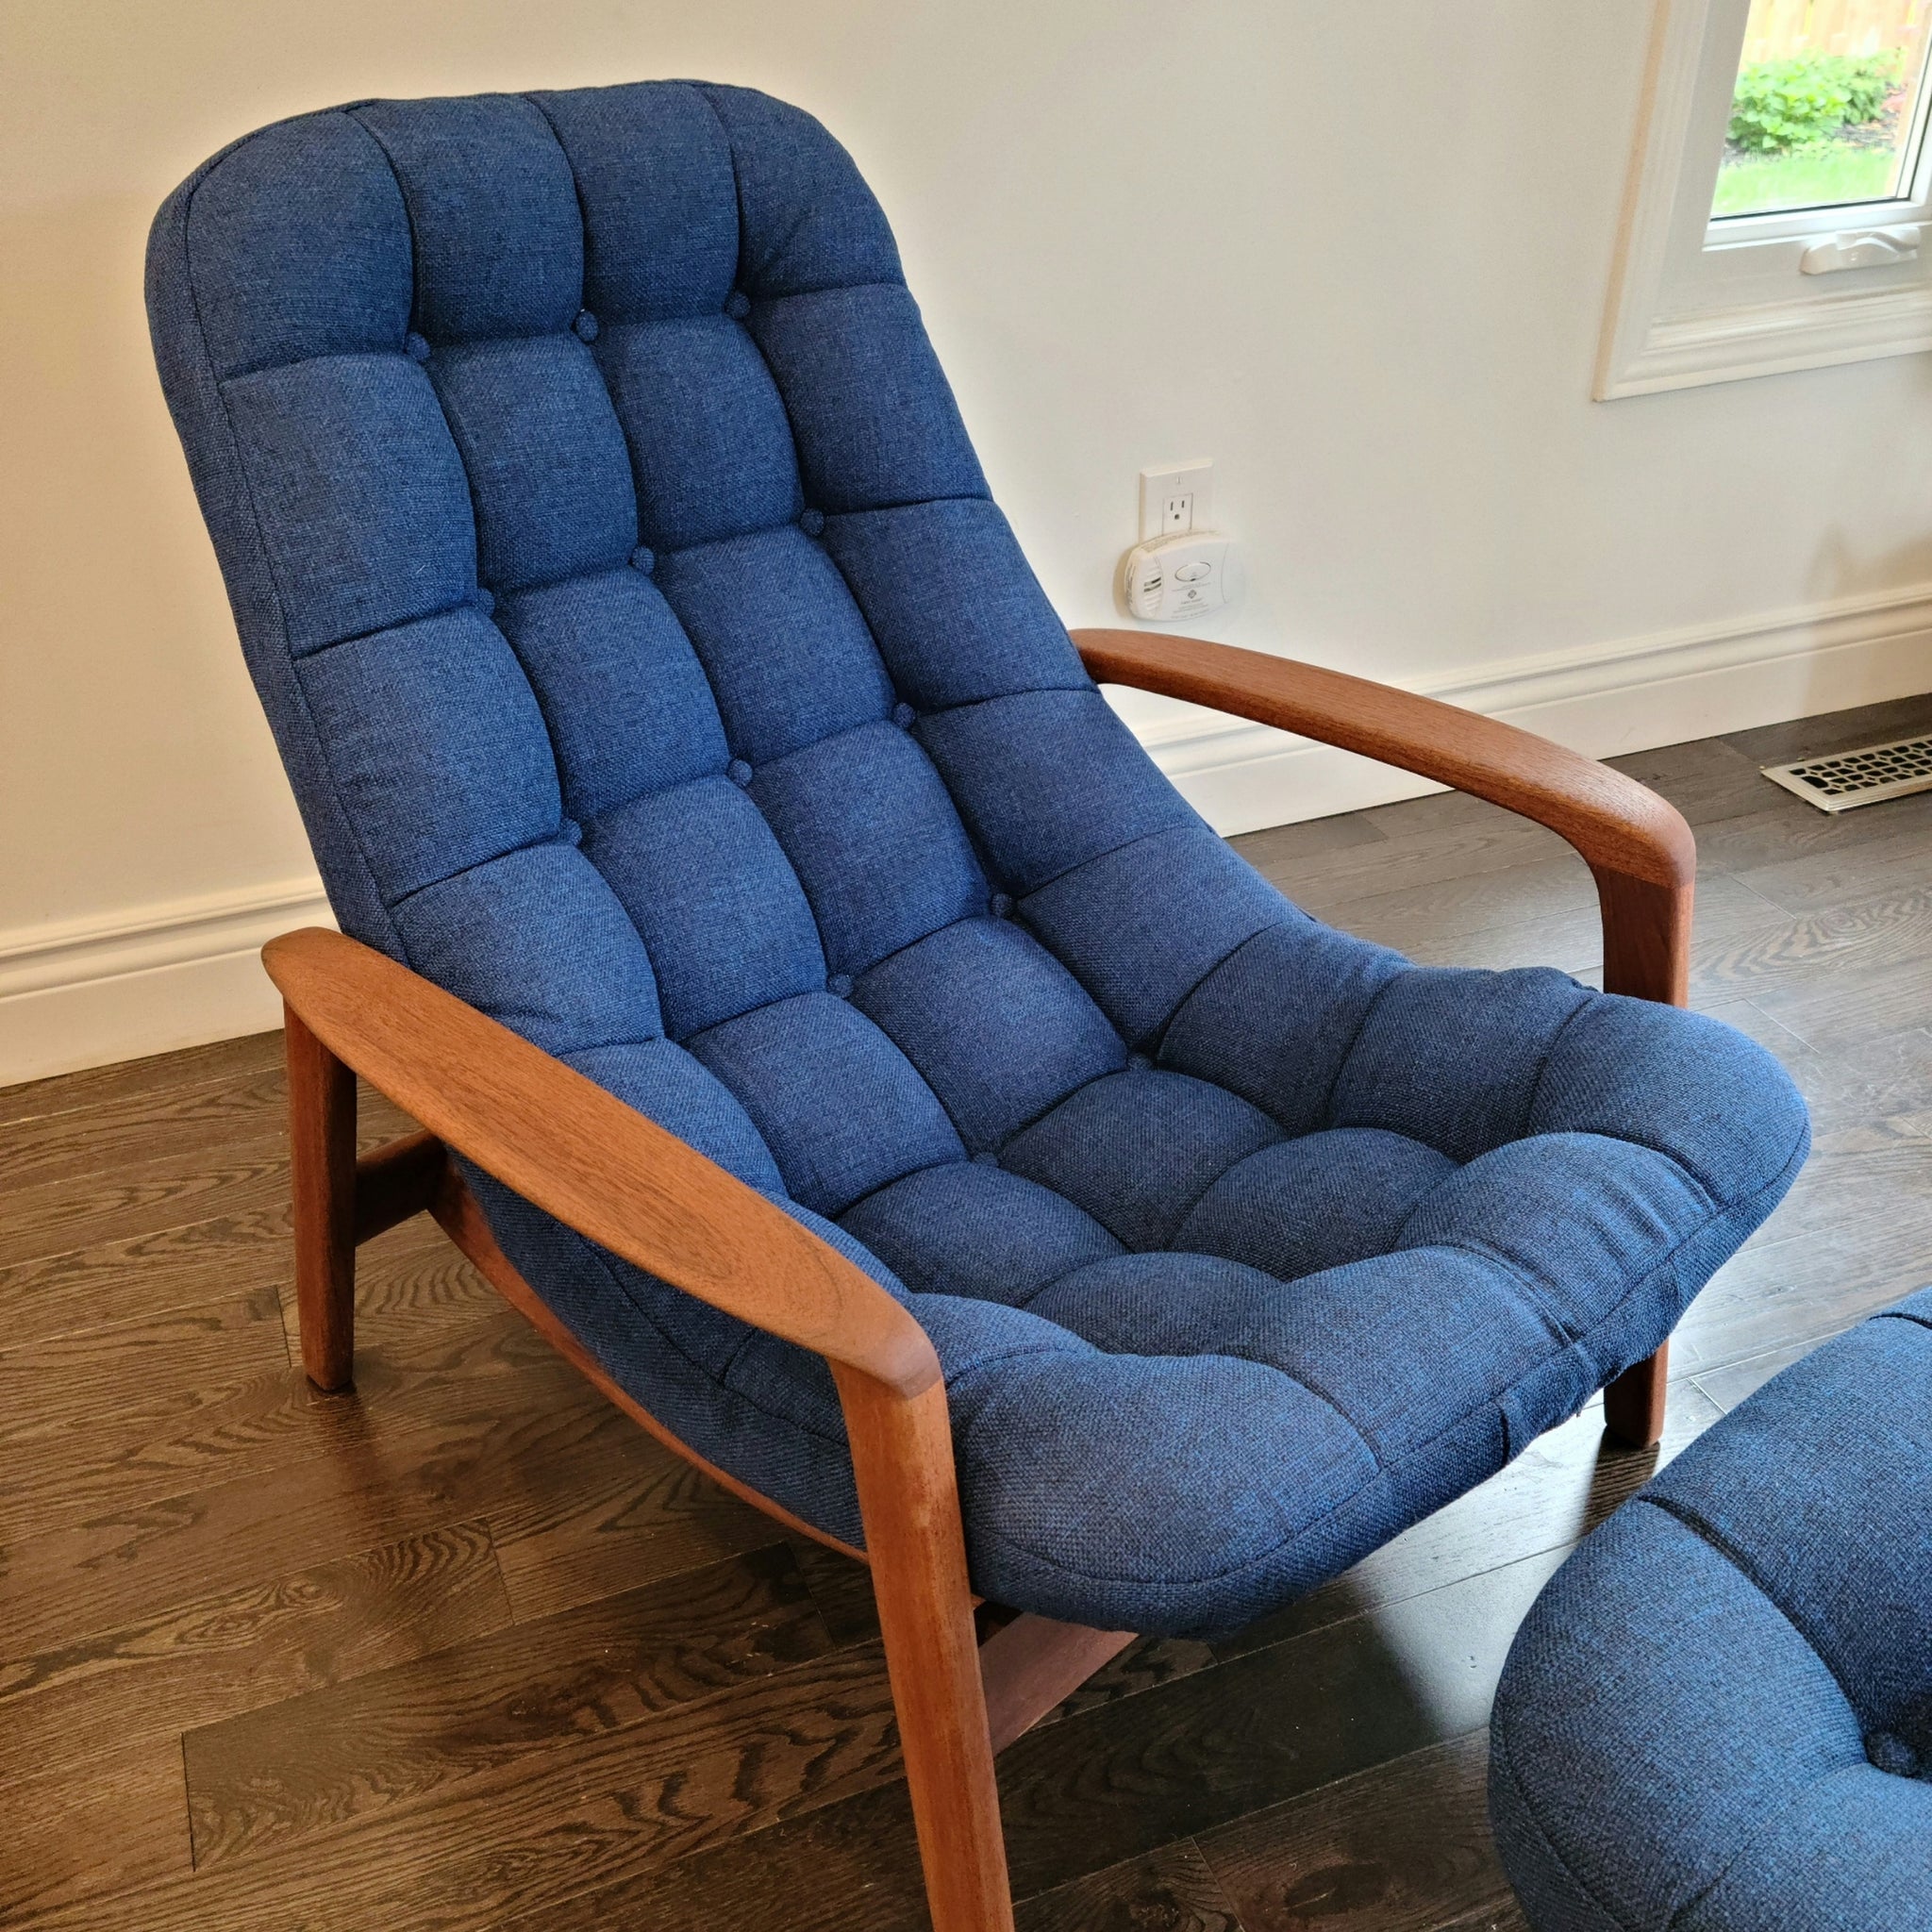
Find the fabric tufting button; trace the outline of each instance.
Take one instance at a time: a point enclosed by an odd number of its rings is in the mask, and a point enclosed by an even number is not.
[[[989,901],[989,909],[992,917],[1005,919],[1010,916],[1013,908],[1013,900],[1008,894],[1002,892],[995,892]]]
[[[841,974],[829,976],[826,982],[826,991],[835,996],[842,999],[850,995],[853,986],[851,978],[847,975]]]
[[[565,843],[573,847],[580,847],[583,840],[583,828],[575,820],[566,817],[561,822],[559,829],[559,839]]]
[[[741,787],[747,787],[752,780],[753,771],[749,763],[740,758],[733,758],[727,766],[726,774],[733,783]]]
[[[917,714],[912,707],[902,702],[895,706],[892,714],[892,722],[901,729],[908,729],[916,722]]]
[[[599,325],[595,316],[587,309],[580,309],[571,325],[574,333],[582,341],[588,343],[595,341],[599,333]]]
[[[471,601],[475,608],[487,617],[492,614],[495,607],[495,600],[492,593],[487,589],[479,586],[472,594]]]
[[[973,1156],[974,1162],[983,1166],[999,1167],[1000,1161],[998,1154],[990,1150],[986,1150]]]
[[[1865,1744],[1868,1760],[1881,1772],[1904,1777],[1917,1777],[1921,1768],[1919,1754],[1904,1740],[1890,1732],[1874,1731],[1866,1738]]]
[[[647,546],[640,545],[631,552],[628,561],[631,568],[647,576],[654,571],[656,559],[653,551]]]
[[[749,314],[752,305],[749,297],[741,291],[734,291],[727,298],[724,307],[724,312],[733,319],[741,321]]]
[[[1136,1072],[1148,1071],[1153,1067],[1153,1060],[1146,1055],[1136,1053],[1129,1056],[1127,1063],[1129,1069]]]
[[[809,537],[815,538],[821,535],[824,526],[824,519],[823,513],[815,508],[808,508],[801,514],[798,520],[799,527]]]
[[[419,363],[425,363],[431,356],[431,347],[427,340],[418,333],[411,331],[406,335],[405,349],[409,358]]]

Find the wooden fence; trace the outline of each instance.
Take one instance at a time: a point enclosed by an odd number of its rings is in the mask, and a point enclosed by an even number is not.
[[[1894,48],[1905,51],[1907,72],[1916,70],[1932,9],[1932,0],[1752,0],[1743,51],[1745,63],[1772,59],[1805,51],[1863,55]]]

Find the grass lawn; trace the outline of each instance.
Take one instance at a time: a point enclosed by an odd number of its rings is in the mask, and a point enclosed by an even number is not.
[[[1713,217],[1876,200],[1890,194],[1898,159],[1893,148],[1836,143],[1812,150],[1725,160],[1719,174],[1712,209]]]

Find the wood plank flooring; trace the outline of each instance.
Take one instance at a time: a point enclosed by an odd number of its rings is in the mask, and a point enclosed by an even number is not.
[[[293,1368],[279,1038],[264,1036],[0,1091],[0,1926],[194,1932],[913,1932],[926,1922],[868,1583],[858,1565],[787,1537],[657,1447],[560,1365],[425,1222],[398,1227],[362,1253],[357,1391],[323,1397]],[[1566,1551],[1647,1476],[1657,1458],[1607,1448],[1589,1410],[1479,1490],[1292,1607],[1223,1643],[1139,1643],[1000,1759],[1001,1790],[1024,1932],[1522,1932],[1485,1825],[1483,1724],[1510,1634]],[[1786,1206],[1697,1300],[1676,1343],[1668,1457],[1786,1363],[1932,1276],[1932,795],[1827,818],[1760,779],[1757,764],[1932,729],[1932,697],[1621,759],[1687,811],[1703,854],[1694,999],[1777,1053],[1812,1103],[1817,1152]],[[1436,964],[1553,963],[1589,978],[1601,959],[1590,879],[1552,835],[1447,794],[1241,839],[1241,851],[1310,911]],[[365,1095],[367,1140],[402,1130],[394,1110]]]

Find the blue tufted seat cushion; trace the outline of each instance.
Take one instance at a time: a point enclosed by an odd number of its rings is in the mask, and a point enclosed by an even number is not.
[[[1491,1809],[1508,1870],[1537,1932],[1889,1932],[1932,1924],[1932,1291],[1924,1291],[1784,1372],[1716,1425],[1590,1539],[1551,1582],[1520,1632],[1504,1674],[1492,1727]]]
[[[1119,1628],[1228,1627],[1308,1588],[1490,1472],[1662,1340],[1691,1293],[1772,1208],[1806,1150],[1804,1109],[1765,1055],[1709,1021],[1594,993],[1556,974],[1425,971],[1309,921],[1222,844],[1158,773],[1091,684],[991,502],[879,211],[845,154],[808,116],[745,90],[658,83],[575,92],[357,105],[274,125],[214,158],[157,219],[148,284],[158,355],[258,680],[342,925],[497,1017],[769,1193],[908,1301],[945,1363],[976,1587],[1010,1604]],[[824,1366],[639,1275],[478,1174],[475,1186],[505,1250],[619,1379],[703,1455],[841,1538],[861,1537],[840,1418]]]

